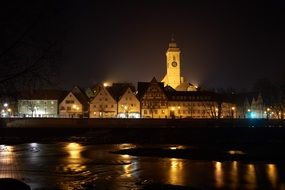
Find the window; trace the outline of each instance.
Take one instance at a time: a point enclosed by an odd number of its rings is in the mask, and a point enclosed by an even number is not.
[[[144,114],[147,114],[147,110],[144,110]]]
[[[71,109],[71,107],[67,106],[67,111],[70,111]]]
[[[96,108],[96,105],[94,105],[93,108]]]
[[[65,107],[63,106],[62,105],[60,109],[62,110],[65,110]]]
[[[108,106],[109,105],[105,105],[106,109]]]
[[[131,107],[133,107],[133,104],[131,104]]]
[[[51,101],[52,106],[54,103],[54,101]]]
[[[154,113],[154,114],[158,114],[158,112],[155,108]]]
[[[108,101],[107,97],[106,99],[105,97],[105,101]]]
[[[73,104],[75,102],[72,100],[66,100],[66,102],[65,100],[66,104]]]
[[[115,105],[111,105],[111,108],[115,107],[113,106]]]

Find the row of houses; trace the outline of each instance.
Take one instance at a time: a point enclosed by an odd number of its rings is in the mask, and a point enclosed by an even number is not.
[[[99,84],[91,88],[83,90],[77,86],[73,87],[70,91],[52,90],[40,90],[23,93],[18,99],[17,104],[16,115],[23,117],[50,117],[73,118],[246,118],[250,117],[260,118],[273,117],[271,112],[269,116],[267,111],[265,115],[264,109],[268,110],[268,108],[264,108],[261,96],[251,96],[251,100],[246,96],[240,96],[232,94],[219,94],[214,92],[204,91],[177,91],[169,86],[165,86],[154,78],[149,82],[138,82],[137,89],[131,83],[115,83],[110,86]]]

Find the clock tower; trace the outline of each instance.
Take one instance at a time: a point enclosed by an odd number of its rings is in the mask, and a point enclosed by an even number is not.
[[[168,85],[175,89],[178,86],[182,83],[183,83],[183,78],[181,77],[180,70],[180,49],[178,48],[176,43],[173,37],[172,38],[166,53],[166,74],[162,81],[165,85],[166,86]]]

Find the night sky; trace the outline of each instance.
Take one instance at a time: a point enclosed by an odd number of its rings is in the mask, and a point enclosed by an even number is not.
[[[7,30],[5,39],[8,44],[38,17],[40,18],[31,31],[28,38],[36,38],[40,41],[57,39],[61,54],[56,63],[60,87],[69,88],[76,84],[86,87],[101,81],[125,82],[150,81],[154,75],[158,80],[162,79],[166,71],[165,53],[172,35],[174,35],[178,45],[181,49],[182,75],[190,82],[207,87],[220,87],[249,88],[259,78],[267,77],[274,81],[281,80],[285,72],[284,39],[285,29],[284,25],[285,3],[281,0],[275,0],[266,2],[260,1],[205,1],[201,0],[183,1],[133,1],[81,1],[12,1],[5,5],[1,5],[1,25],[6,25]]]

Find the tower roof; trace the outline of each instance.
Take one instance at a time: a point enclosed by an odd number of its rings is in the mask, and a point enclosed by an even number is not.
[[[177,48],[177,44],[175,40],[173,35],[172,34],[171,40],[169,44],[169,48]]]
[[[173,35],[172,34],[171,40],[169,44],[168,50],[167,51],[181,52],[180,51],[180,49],[178,47]]]

